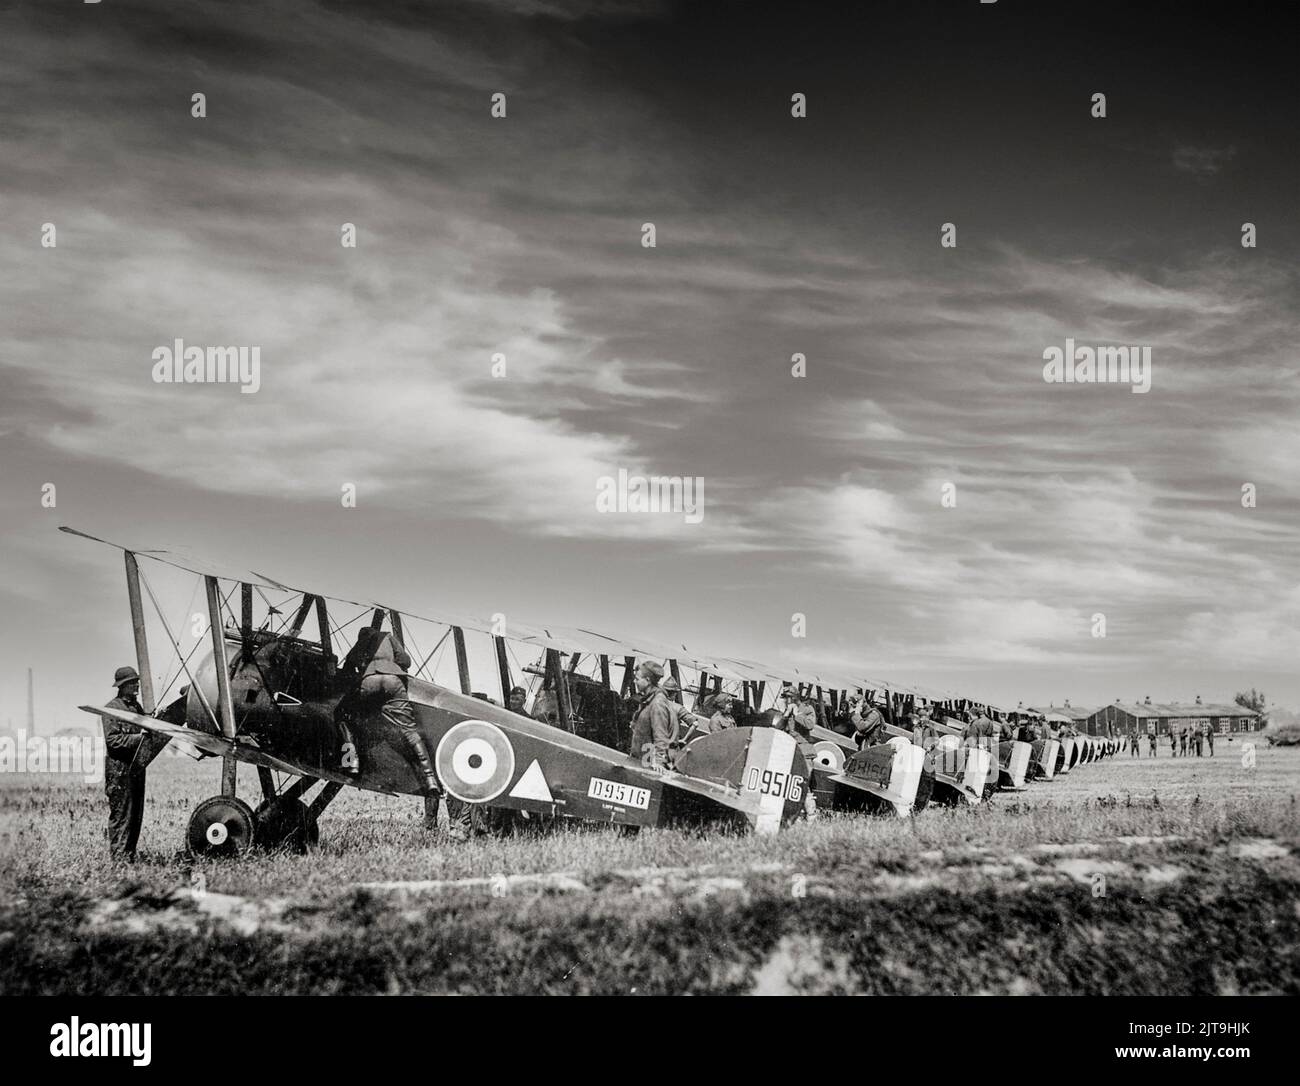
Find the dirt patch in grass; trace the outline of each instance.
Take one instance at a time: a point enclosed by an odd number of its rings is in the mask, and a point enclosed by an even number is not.
[[[1243,859],[1223,847],[1177,856],[1095,860],[1044,854],[1039,863],[920,882],[943,868],[914,872],[914,886],[882,886],[883,873],[866,860],[807,876],[797,893],[787,872],[645,872],[578,892],[541,881],[496,896],[479,884],[412,894],[356,887],[321,905],[214,895],[129,893],[108,901],[70,894],[0,917],[5,946],[0,985],[5,993],[394,993],[398,992],[632,994],[781,992],[818,994],[1031,993],[1163,994],[1300,993],[1300,877],[1293,847],[1274,842],[1269,860]],[[1107,873],[1105,896],[1093,896],[1087,863]]]
[[[323,848],[307,856],[257,855],[233,862],[193,862],[176,853],[193,799],[212,792],[211,773],[168,766],[151,776],[144,851],[135,865],[114,864],[105,856],[103,792],[87,786],[13,776],[0,781],[0,993],[720,993],[775,992],[911,994],[957,992],[1140,994],[1298,992],[1298,750],[1269,750],[1251,770],[1232,758],[1100,764],[974,810],[929,810],[910,820],[829,817],[764,838],[649,831],[630,839],[601,829],[575,829],[541,838],[481,839],[459,847],[420,826],[418,804],[344,792],[323,823]]]

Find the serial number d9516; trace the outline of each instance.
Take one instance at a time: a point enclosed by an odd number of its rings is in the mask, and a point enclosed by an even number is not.
[[[747,790],[758,792],[765,795],[777,795],[790,802],[802,802],[805,782],[803,776],[771,770],[760,770],[756,767],[751,767],[748,771],[745,784]]]
[[[624,806],[629,806],[644,810],[648,809],[651,796],[650,790],[600,778],[590,778],[588,797]]]

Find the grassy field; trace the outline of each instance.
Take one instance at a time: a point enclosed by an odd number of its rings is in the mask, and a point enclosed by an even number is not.
[[[107,859],[103,787],[55,776],[0,774],[0,992],[470,992],[1300,993],[1300,749],[1258,747],[1253,767],[1242,766],[1241,744],[1219,744],[1215,759],[1118,756],[973,810],[929,810],[913,820],[829,817],[765,838],[654,831],[630,837],[595,828],[456,844],[422,826],[420,802],[344,791],[321,820],[321,848],[306,856],[264,854],[238,861],[193,863],[180,849],[193,803],[218,790],[218,768],[164,756],[152,767],[141,855],[131,866]],[[252,799],[257,780],[244,768],[240,789]]]

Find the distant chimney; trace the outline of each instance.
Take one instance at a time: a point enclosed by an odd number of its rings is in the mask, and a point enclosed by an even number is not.
[[[1064,700],[1064,707],[1068,708],[1070,706],[1070,702],[1068,698]]]
[[[1195,704],[1199,705],[1203,703],[1200,695],[1197,695],[1195,699]]]
[[[1144,700],[1144,705],[1151,705],[1151,699],[1149,695],[1147,695]]]

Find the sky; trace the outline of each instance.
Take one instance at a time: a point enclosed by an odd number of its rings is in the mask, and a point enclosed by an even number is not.
[[[818,6],[594,0],[498,0],[434,5],[130,0],[60,5],[19,0],[0,13],[0,628],[0,723],[24,720],[26,668],[33,667],[43,728],[79,723],[75,705],[109,698],[112,669],[133,657],[120,556],[55,531],[64,523],[107,537],[192,549],[332,594],[646,636],[724,655],[894,678],[1005,704],[1223,700],[1253,685],[1281,705],[1300,706],[1300,216],[1296,216],[1298,82],[1288,37],[1261,13],[1183,4],[892,3]],[[1066,342],[1150,347],[1152,387],[1045,382],[1042,352]],[[153,381],[154,348],[185,344],[260,348],[261,388]],[[618,473],[702,479],[704,516],[597,511],[598,480]],[[173,585],[175,614],[186,615],[188,587]]]

